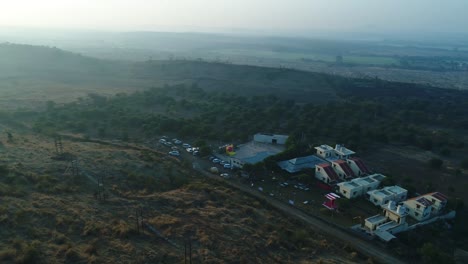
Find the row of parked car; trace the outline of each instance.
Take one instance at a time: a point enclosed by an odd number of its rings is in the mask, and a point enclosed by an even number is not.
[[[164,136],[158,142],[168,147],[171,147],[172,151],[171,151],[167,154],[174,156],[180,156],[179,148],[178,145],[182,146],[185,150],[195,156],[199,155],[199,148],[195,147],[193,147],[189,144],[188,143],[184,143],[180,140],[175,138],[171,140],[168,137]]]
[[[217,158],[213,156],[209,157],[209,160],[215,164],[219,164],[223,166],[226,169],[233,169],[232,165],[228,162]]]

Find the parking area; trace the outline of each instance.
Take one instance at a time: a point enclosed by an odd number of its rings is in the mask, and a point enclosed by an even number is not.
[[[231,181],[236,181],[256,190],[264,195],[272,197],[290,205],[300,209],[307,213],[315,215],[344,227],[348,227],[359,223],[368,216],[380,213],[380,209],[372,205],[363,199],[355,199],[351,204],[349,200],[339,203],[343,206],[336,211],[330,211],[322,205],[326,200],[325,195],[332,191],[321,188],[314,179],[306,183],[300,181],[290,174],[285,172],[276,173],[272,172],[261,175],[260,179],[254,180],[240,176],[240,171],[232,168],[228,161],[223,155],[215,154],[204,157],[194,154],[199,149],[190,143],[176,138],[171,139],[167,137],[162,137],[155,146],[160,150],[168,151],[168,154],[184,160],[188,160],[196,165],[197,169],[201,169],[207,171]],[[339,199],[348,200],[343,197]]]

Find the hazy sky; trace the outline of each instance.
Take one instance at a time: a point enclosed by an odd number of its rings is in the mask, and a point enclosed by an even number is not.
[[[468,0],[0,0],[0,26],[15,26],[123,30],[177,30],[220,31],[227,29],[263,30],[273,32],[325,30],[344,31],[383,32],[413,31],[436,32],[468,32]]]

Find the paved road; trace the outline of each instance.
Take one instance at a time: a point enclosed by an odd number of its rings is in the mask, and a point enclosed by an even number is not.
[[[308,224],[314,229],[325,234],[339,239],[349,244],[359,252],[374,259],[381,263],[387,263],[392,264],[405,263],[388,252],[378,247],[371,244],[371,241],[362,240],[352,235],[335,228],[314,217],[307,214],[285,203],[264,195],[256,190],[240,183],[229,181],[225,181],[220,177],[199,169],[198,171],[207,177],[217,180],[222,180],[233,187],[265,201],[275,208],[291,216],[293,216],[303,221]]]

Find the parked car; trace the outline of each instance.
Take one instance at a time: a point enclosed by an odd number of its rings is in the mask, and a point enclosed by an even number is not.
[[[191,146],[191,145],[187,143],[183,143],[182,146],[185,148],[190,148]]]
[[[167,140],[170,138],[166,136],[162,136],[162,139]]]
[[[172,146],[172,143],[170,142],[165,142],[164,145],[170,147]]]
[[[199,151],[193,151],[192,155],[194,156],[198,156],[199,155]]]
[[[180,156],[180,153],[177,151],[171,151],[170,150],[169,155],[176,156]]]
[[[175,151],[178,151],[178,147],[174,146],[171,148],[171,149]]]
[[[181,144],[182,144],[182,141],[178,140],[176,140],[175,139],[174,144],[178,144],[176,145]]]
[[[229,174],[227,173],[223,173],[219,175],[222,177],[227,178],[229,177]]]
[[[220,163],[221,160],[216,158],[211,161],[216,164],[219,163]]]
[[[160,139],[159,142],[162,143],[166,143],[166,140],[164,139]]]
[[[187,148],[186,150],[187,152],[192,153],[193,151],[193,149],[191,148]]]
[[[210,162],[211,161],[216,158],[214,156],[210,156],[210,157],[208,158]]]
[[[225,164],[223,165],[225,169],[231,169],[232,168],[231,164]]]
[[[227,164],[227,162],[223,160],[221,160],[220,163],[222,165]]]

